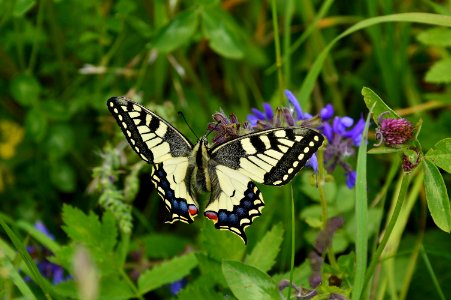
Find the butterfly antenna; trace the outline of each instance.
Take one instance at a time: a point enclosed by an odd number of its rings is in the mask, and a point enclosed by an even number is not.
[[[198,141],[199,139],[199,138],[195,132],[189,124],[186,119],[182,111],[178,111],[178,115],[183,118],[184,121],[188,127],[195,136],[197,139]]]
[[[209,137],[207,136],[209,135],[214,131],[215,131],[221,122],[222,121],[217,121],[217,122],[214,128],[210,130],[206,133],[205,137]]]

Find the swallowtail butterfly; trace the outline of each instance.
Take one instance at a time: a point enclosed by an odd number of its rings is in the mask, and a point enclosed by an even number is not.
[[[210,148],[205,135],[194,145],[181,133],[165,120],[146,108],[124,97],[112,97],[107,101],[107,105],[134,151],[145,161],[154,166],[150,177],[170,214],[167,222],[172,223],[176,221],[192,223],[199,210],[196,195],[201,192],[211,191],[210,201],[205,209],[204,215],[215,223],[216,228],[229,230],[236,234],[246,243],[245,228],[252,224],[254,219],[260,215],[264,205],[262,194],[253,181],[267,185],[281,186],[289,182],[323,143],[324,137],[315,130],[302,127],[274,128],[247,134]]]

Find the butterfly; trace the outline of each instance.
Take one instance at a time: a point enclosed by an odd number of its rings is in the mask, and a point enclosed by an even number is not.
[[[228,230],[238,235],[246,245],[247,241],[245,229],[253,223],[254,219],[261,215],[264,204],[262,194],[254,182],[276,186],[280,186],[289,182],[307,162],[323,143],[324,136],[314,129],[302,127],[274,128],[247,134],[209,148],[207,136],[203,136],[194,146],[187,138],[168,122],[143,106],[125,97],[112,97],[107,102],[108,109],[113,115],[132,148],[143,160],[152,165],[151,179],[169,212],[169,217],[166,222],[171,223],[178,221],[192,223],[199,212],[199,206],[195,197],[202,192],[211,192],[210,200],[204,211],[204,215],[214,222],[216,228]]]

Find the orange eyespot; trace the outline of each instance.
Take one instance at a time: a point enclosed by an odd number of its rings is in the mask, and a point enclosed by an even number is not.
[[[218,217],[217,213],[209,211],[208,211],[204,213],[204,215],[215,223],[218,221]]]
[[[198,210],[196,206],[194,205],[189,205],[188,211],[189,209],[189,214],[192,216],[196,216],[198,214]]]

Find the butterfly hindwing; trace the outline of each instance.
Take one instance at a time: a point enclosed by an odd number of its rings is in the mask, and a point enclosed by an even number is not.
[[[211,159],[218,163],[239,171],[258,183],[280,186],[289,182],[305,164],[323,143],[324,137],[314,129],[302,127],[294,127],[292,128],[276,128],[249,134],[230,141],[213,148],[211,152]]]
[[[222,165],[218,165],[210,168],[210,172],[212,187],[210,202],[206,208],[204,215],[215,223],[215,228],[229,230],[238,235],[246,244],[247,240],[244,229],[250,226],[255,218],[261,215],[264,204],[262,194],[250,178],[234,169]]]
[[[140,105],[124,97],[113,97],[108,100],[107,105],[133,149],[145,161],[153,165],[151,179],[168,209],[170,215],[168,221],[171,223],[178,220],[189,223],[192,222],[198,211],[198,205],[190,193],[188,172],[189,166],[189,157],[192,152],[193,146],[181,133],[170,124],[159,116]]]
[[[176,157],[154,165],[151,175],[151,179],[164,202],[170,214],[169,219],[165,222],[172,223],[179,220],[186,223],[192,223],[198,212],[198,205],[191,195],[189,186],[187,180],[187,174],[189,166],[189,161],[187,157]]]

